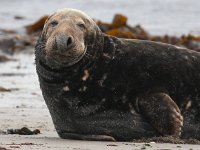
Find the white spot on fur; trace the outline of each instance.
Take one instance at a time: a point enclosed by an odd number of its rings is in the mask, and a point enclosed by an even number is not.
[[[70,91],[70,89],[68,85],[67,85],[63,87],[63,91],[67,91],[66,92]]]
[[[187,61],[189,59],[187,55],[184,56],[184,57]]]
[[[135,101],[135,105],[133,106],[135,106],[135,110],[138,112],[140,112],[139,105],[139,98],[137,97]]]
[[[129,103],[129,108],[131,113],[134,114],[135,114],[135,110],[131,103]]]
[[[107,76],[107,74],[104,74],[102,79],[105,80],[106,80]]]
[[[187,102],[185,109],[188,110],[192,105],[192,101],[191,100]]]
[[[197,57],[193,55],[192,56],[192,57],[195,61],[197,58]]]
[[[82,81],[86,81],[89,77],[89,71],[88,70],[84,70],[84,71],[83,75],[81,79]]]
[[[85,85],[83,88],[84,93],[87,89],[87,87]]]
[[[104,98],[100,101],[103,102],[107,101],[106,100],[106,98]]]
[[[98,81],[98,82],[101,87],[105,86],[103,84],[104,82],[107,78],[107,74],[104,74],[101,79],[101,80]]]

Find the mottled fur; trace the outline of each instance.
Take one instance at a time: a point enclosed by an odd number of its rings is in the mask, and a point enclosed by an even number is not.
[[[136,138],[147,137],[159,135],[169,135],[178,136],[182,133],[182,137],[190,137],[199,138],[200,118],[199,110],[200,84],[200,53],[194,51],[165,44],[146,41],[121,39],[103,34],[92,20],[86,15],[79,11],[71,9],[65,9],[54,14],[61,16],[60,20],[65,20],[65,23],[57,27],[55,34],[52,30],[53,37],[58,36],[60,32],[70,34],[77,31],[83,33],[74,25],[68,25],[74,22],[73,18],[81,20],[86,24],[86,31],[83,32],[84,42],[83,49],[78,49],[78,52],[86,48],[86,53],[75,63],[71,62],[67,65],[63,61],[58,59],[59,55],[48,57],[49,53],[54,50],[53,48],[48,52],[45,48],[50,46],[46,44],[51,35],[45,36],[48,34],[48,26],[50,18],[47,22],[36,46],[36,67],[43,95],[52,117],[56,129],[60,137],[90,140],[130,140]],[[66,32],[70,30],[74,32]],[[55,63],[54,57],[57,59]],[[184,126],[181,131],[182,124]]]

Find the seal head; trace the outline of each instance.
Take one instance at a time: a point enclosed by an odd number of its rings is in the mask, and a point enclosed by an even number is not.
[[[42,55],[45,65],[46,64],[52,68],[64,67],[68,67],[73,65],[80,61],[86,53],[89,54],[94,55],[95,51],[94,50],[90,51],[95,46],[94,43],[96,43],[96,51],[98,48],[98,44],[101,40],[102,43],[101,35],[102,36],[100,31],[93,20],[89,16],[82,12],[78,10],[72,9],[61,9],[57,11],[47,19],[40,39],[43,44],[40,43],[40,47],[43,46],[41,51],[39,55]],[[94,41],[98,38],[99,42]]]

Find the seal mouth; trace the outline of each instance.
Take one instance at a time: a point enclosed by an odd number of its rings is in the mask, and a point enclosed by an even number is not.
[[[70,61],[68,57],[68,56],[62,53],[55,52],[51,52],[50,55],[46,55],[46,58],[49,64],[55,63],[53,64],[58,65],[59,65],[67,67],[69,67],[76,64],[85,56],[87,50],[87,46],[83,51],[82,53],[78,54],[78,56],[74,58],[70,58]]]

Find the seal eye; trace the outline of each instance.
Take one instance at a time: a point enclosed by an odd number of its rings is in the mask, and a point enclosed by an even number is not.
[[[56,27],[54,26],[58,25],[58,21],[53,21],[49,24],[53,27]]]
[[[79,23],[77,24],[82,30],[86,29],[85,24],[83,23]]]

